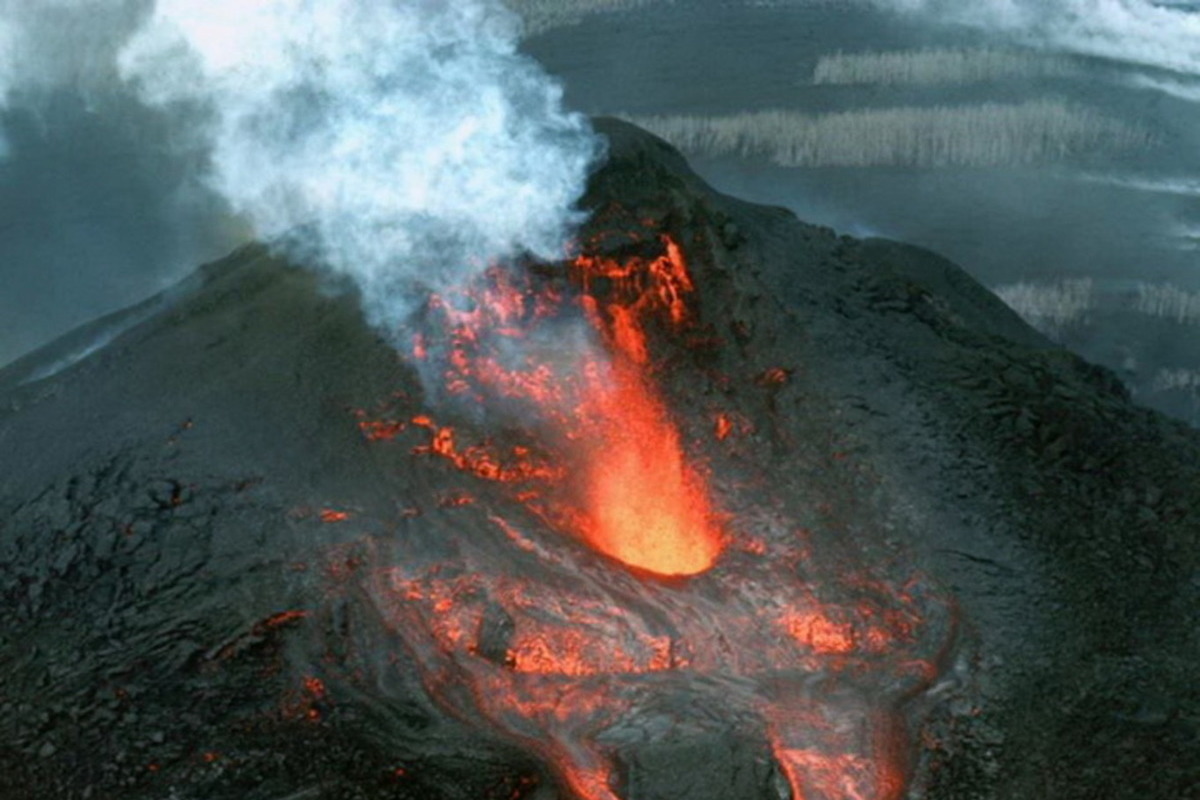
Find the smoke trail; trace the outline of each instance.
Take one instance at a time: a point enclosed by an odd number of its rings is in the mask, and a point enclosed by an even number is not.
[[[121,52],[120,68],[147,102],[177,111],[191,109],[203,114],[202,135],[211,148],[211,185],[254,224],[259,235],[282,246],[287,254],[351,276],[363,290],[366,309],[375,323],[396,324],[404,319],[412,292],[457,281],[492,259],[527,252],[546,257],[558,255],[577,216],[572,210],[599,147],[584,117],[561,110],[561,90],[530,60],[515,52],[520,22],[495,0],[263,0],[159,0],[152,15]]]
[[[767,111],[720,117],[666,116],[629,117],[631,121],[659,135],[685,151],[711,156],[732,155],[766,159],[787,167],[848,166],[983,167],[1058,161],[1083,153],[1114,152],[1141,148],[1153,143],[1152,135],[1141,127],[1112,119],[1089,109],[1044,99],[1018,104],[987,103],[965,106],[865,109],[809,115],[783,110]]]
[[[1077,177],[1084,181],[1138,191],[1174,195],[1185,197],[1200,197],[1200,179],[1181,176],[1146,176],[1082,173]]]
[[[1077,74],[1077,67],[1069,58],[1048,56],[1013,50],[928,48],[919,50],[849,53],[839,53],[821,56],[813,69],[812,80],[813,85],[919,85],[962,84],[994,81],[1009,78],[1068,77]]]
[[[1194,79],[1180,80],[1165,78],[1157,75],[1143,74],[1135,74],[1127,77],[1124,81],[1125,85],[1136,89],[1156,91],[1184,101],[1196,103],[1200,102],[1200,83]]]
[[[1078,279],[1067,279],[1053,283],[1040,283],[1022,282],[996,287],[994,293],[1031,326],[1053,339],[1059,338],[1066,328],[1082,321],[1097,305],[1097,291],[1091,278]]]
[[[1200,14],[1189,11],[1187,7],[1166,5],[1145,0],[868,0],[876,5],[889,9],[1008,34],[1027,44],[1123,61],[1193,74],[1200,74]]]

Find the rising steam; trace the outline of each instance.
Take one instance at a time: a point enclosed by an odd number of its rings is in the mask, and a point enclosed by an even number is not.
[[[145,101],[167,108],[199,110],[204,120],[200,129],[211,153],[211,185],[268,240],[280,244],[289,255],[350,275],[363,290],[365,306],[376,323],[402,322],[412,292],[456,282],[491,259],[528,252],[541,256],[559,256],[576,214],[572,211],[598,147],[584,117],[562,111],[560,89],[514,48],[520,32],[517,18],[493,0],[438,2],[427,0],[269,0],[159,0],[152,14],[120,54],[121,75],[135,84]]]
[[[366,308],[376,323],[399,323],[407,311],[405,296],[425,288],[439,288],[492,259],[527,251],[540,256],[558,256],[577,215],[572,211],[598,147],[585,118],[561,109],[561,91],[532,61],[516,53],[520,21],[496,0],[255,0],[0,0],[0,107],[66,86],[86,97],[132,86],[142,100],[175,118],[186,151],[208,153],[208,184],[254,227],[256,235],[281,247],[287,255],[351,276],[363,290]],[[0,135],[0,158],[7,148]]]

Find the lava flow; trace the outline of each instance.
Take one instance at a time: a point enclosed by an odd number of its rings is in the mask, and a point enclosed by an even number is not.
[[[710,500],[709,451],[684,436],[655,385],[683,336],[698,325],[692,304],[697,288],[681,249],[672,238],[638,235],[620,258],[585,255],[563,265],[489,270],[475,286],[431,299],[422,336],[414,338],[413,359],[444,388],[443,406],[474,422],[459,428],[439,423],[425,410],[358,422],[367,441],[408,443],[414,459],[433,459],[451,468],[436,473],[461,493],[464,476],[477,483],[473,504],[444,504],[434,517],[406,518],[387,567],[377,573],[372,592],[392,630],[403,639],[435,700],[462,719],[483,723],[545,758],[569,793],[585,800],[617,800],[622,790],[612,755],[644,742],[647,730],[674,731],[683,736],[757,736],[798,800],[895,800],[911,770],[902,705],[933,682],[945,664],[952,618],[916,577],[892,585],[819,551],[787,518],[796,493]],[[703,421],[719,420],[713,441],[726,446],[750,424],[738,413],[708,408]],[[466,444],[482,420],[491,434]]]

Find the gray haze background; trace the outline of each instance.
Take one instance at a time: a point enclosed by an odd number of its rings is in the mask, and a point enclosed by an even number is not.
[[[646,125],[683,148],[701,174],[725,192],[790,208],[802,218],[857,236],[884,236],[924,245],[953,258],[1047,335],[1117,372],[1141,402],[1200,425],[1200,129],[1200,14],[1195,3],[1154,3],[1144,0],[874,0],[859,2],[599,2],[570,4],[576,13],[525,0],[538,31],[525,45],[552,73],[564,78],[569,104],[593,114],[617,114]]]
[[[725,191],[791,208],[803,218],[851,234],[888,236],[928,246],[956,260],[1050,336],[1119,371],[1143,401],[1200,424],[1200,351],[1194,343],[1200,312],[1200,18],[1193,4],[1121,0],[746,0],[510,0],[527,24],[521,48],[561,81],[571,110],[628,116],[677,140],[703,175]],[[151,295],[252,235],[244,195],[212,191],[214,140],[192,135],[205,120],[194,98],[134,91],[115,67],[118,46],[150,18],[151,0],[0,0],[0,125],[4,138],[0,160],[0,364],[9,361],[85,321]],[[548,205],[567,205],[587,147],[578,140],[553,170],[570,172]],[[547,116],[569,140],[583,133],[554,111]],[[553,88],[539,82],[531,95],[555,104]],[[497,37],[496,57],[518,42],[515,34]]]

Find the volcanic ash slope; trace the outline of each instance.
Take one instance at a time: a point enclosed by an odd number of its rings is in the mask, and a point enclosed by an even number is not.
[[[0,582],[6,621],[0,629],[0,762],[5,798],[428,798],[551,797],[568,782],[546,743],[506,736],[500,726],[446,711],[472,702],[454,676],[430,683],[406,629],[393,624],[371,581],[409,541],[427,541],[422,557],[450,564],[474,547],[506,559],[494,519],[516,520],[526,546],[623,575],[492,484],[430,443],[431,425],[450,425],[461,447],[510,435],[514,423],[446,399],[391,346],[404,338],[368,328],[353,294],[251,246],[205,267],[166,297],[84,329],[0,372]],[[1133,405],[1115,377],[1051,345],[958,268],[931,253],[889,241],[852,239],[710,191],[666,144],[622,122],[597,121],[612,146],[584,201],[593,214],[579,241],[614,260],[676,242],[688,260],[695,320],[685,336],[655,327],[649,339],[655,386],[724,518],[730,542],[716,570],[754,564],[753,536],[804,536],[812,558],[795,567],[815,593],[837,598],[850,573],[909,590],[916,575],[932,600],[918,602],[943,645],[929,657],[932,678],[888,702],[905,728],[904,781],[927,798],[1183,798],[1200,796],[1200,578],[1200,433]],[[663,734],[659,712],[641,706],[592,742],[614,766],[611,788],[623,798],[783,797],[783,771],[754,724],[712,708]],[[116,336],[106,347],[72,364],[92,339]],[[480,639],[506,636],[503,616]],[[632,576],[631,593],[659,579]]]

